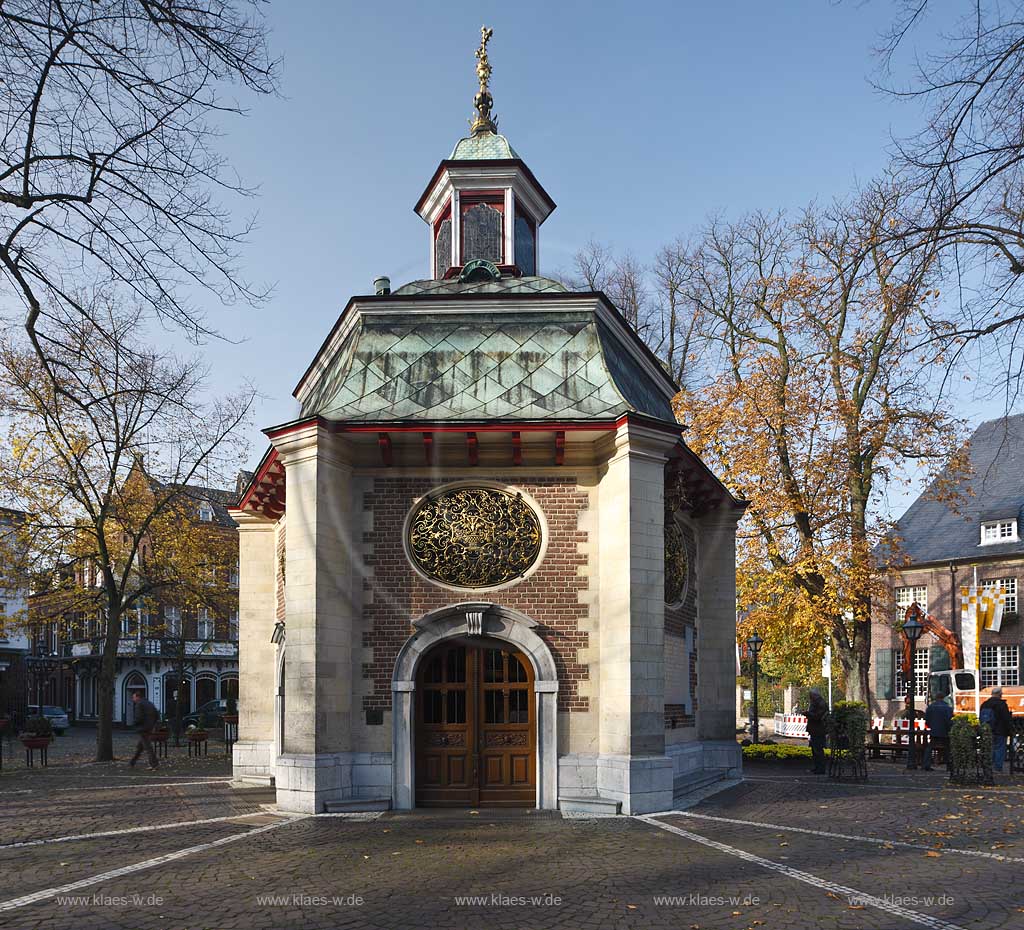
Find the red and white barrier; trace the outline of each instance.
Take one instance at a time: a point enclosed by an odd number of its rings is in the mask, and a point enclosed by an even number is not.
[[[797,714],[781,714],[777,713],[774,715],[775,727],[775,735],[780,736],[786,736],[800,738],[807,738],[808,734],[806,728],[807,720],[806,716]]]

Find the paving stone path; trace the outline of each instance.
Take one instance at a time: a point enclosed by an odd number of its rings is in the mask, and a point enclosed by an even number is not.
[[[567,820],[548,812],[486,810],[298,818],[277,815],[268,789],[231,789],[224,757],[195,761],[175,757],[157,773],[129,770],[124,763],[55,765],[35,772],[6,768],[0,778],[0,928],[167,930],[171,928],[488,928],[671,928],[675,930],[781,928],[984,930],[1024,925],[1024,779],[1003,778],[995,789],[951,790],[942,778],[880,770],[867,785],[839,785],[764,767],[749,772],[750,779],[683,812],[652,817]]]

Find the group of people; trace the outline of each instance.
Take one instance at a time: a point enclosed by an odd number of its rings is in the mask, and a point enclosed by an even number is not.
[[[1013,718],[1007,702],[1002,697],[1002,688],[997,686],[992,689],[991,695],[979,708],[979,722],[990,727],[993,739],[993,770],[1002,773],[1005,763],[1007,741],[1013,731]],[[949,734],[954,714],[953,709],[941,694],[933,694],[923,714],[915,712],[915,719],[923,717],[928,731],[928,739],[925,744],[922,759],[922,766],[926,771],[932,768],[933,748],[942,749],[944,756],[948,761]],[[912,758],[908,763],[908,768],[916,767]],[[909,716],[909,697],[908,708],[904,715]]]
[[[932,771],[933,751],[940,749],[948,764],[950,730],[954,714],[953,708],[940,694],[935,693],[924,712],[914,710],[913,719],[923,719],[928,730],[928,738],[925,742],[921,761],[924,771]],[[993,738],[993,770],[1001,773],[1004,769],[1007,741],[1013,730],[1012,714],[1007,703],[1003,698],[1001,687],[993,687],[991,696],[979,708],[979,722],[990,726]],[[811,688],[810,701],[806,712],[808,737],[812,755],[812,774],[826,774],[825,741],[829,708],[818,688]],[[908,768],[917,768],[917,761],[911,754],[908,759]],[[905,717],[910,717],[911,700],[908,695]]]

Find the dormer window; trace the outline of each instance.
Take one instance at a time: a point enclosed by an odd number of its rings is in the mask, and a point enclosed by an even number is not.
[[[214,518],[214,512],[212,506],[207,502],[202,502],[199,507],[199,518],[201,522],[212,522]]]
[[[980,545],[988,545],[1015,542],[1019,541],[1017,519],[1005,519],[994,521],[986,521],[981,524]]]

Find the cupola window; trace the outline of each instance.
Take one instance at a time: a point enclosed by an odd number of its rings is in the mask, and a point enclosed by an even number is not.
[[[528,276],[536,275],[536,237],[534,224],[529,218],[517,210],[515,222],[515,262],[522,274]]]
[[[452,265],[452,223],[449,209],[435,227],[434,252],[434,277],[439,280],[443,278]]]
[[[497,265],[502,264],[503,260],[502,240],[504,203],[503,198],[500,195],[474,198],[464,197],[461,203],[462,225],[462,264],[477,259],[482,259],[490,261]]]

